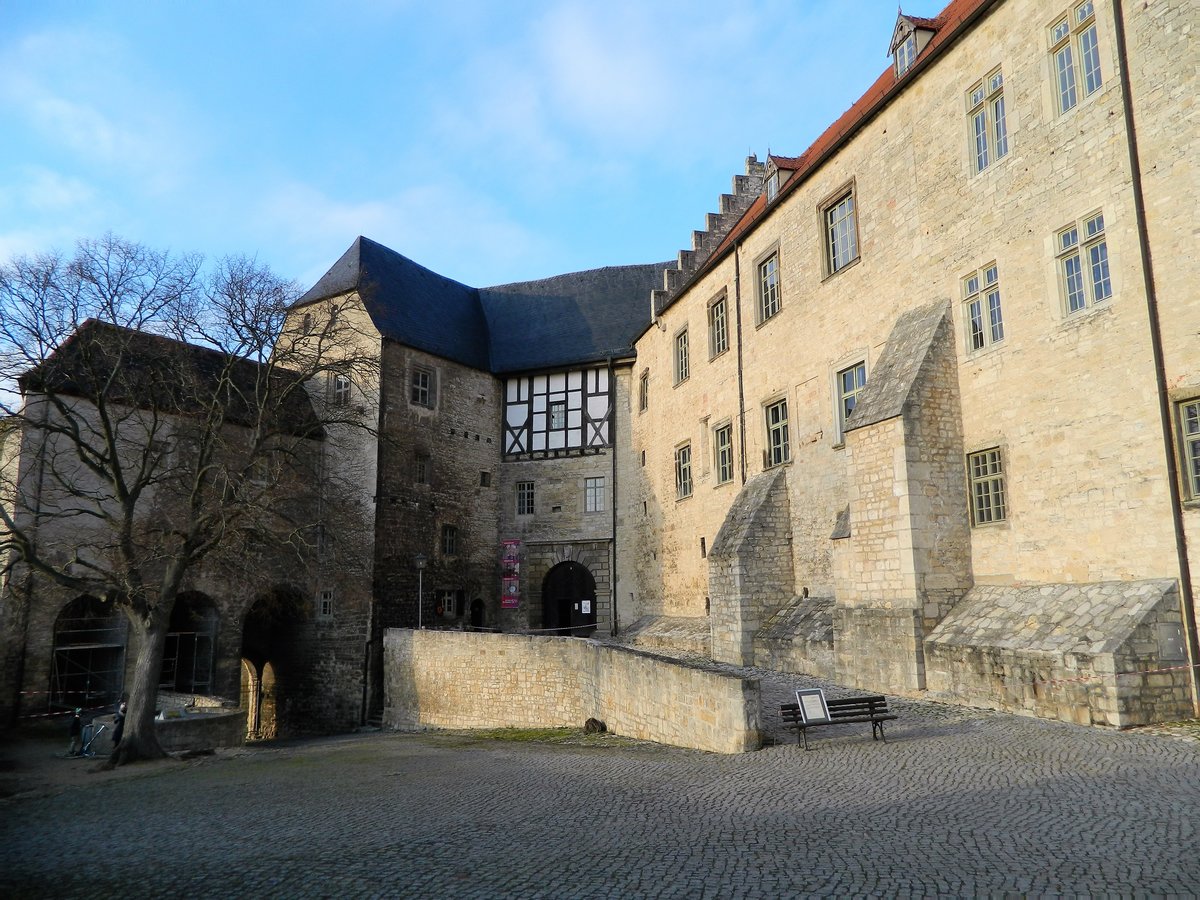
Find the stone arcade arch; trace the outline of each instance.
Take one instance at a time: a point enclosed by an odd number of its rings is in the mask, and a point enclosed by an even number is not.
[[[595,578],[586,566],[573,560],[560,563],[549,570],[543,580],[542,593],[543,627],[549,629],[558,629],[558,634],[582,636],[590,634],[595,630],[597,618]]]
[[[286,711],[288,693],[299,679],[296,671],[297,645],[305,611],[303,594],[291,587],[278,586],[255,600],[246,614],[243,628],[241,680],[241,706],[247,710],[247,739],[270,739],[289,733],[288,724],[280,711]]]
[[[81,595],[64,606],[55,620],[50,672],[49,707],[55,709],[109,705],[118,701],[123,688],[127,621],[112,605],[90,595]]]

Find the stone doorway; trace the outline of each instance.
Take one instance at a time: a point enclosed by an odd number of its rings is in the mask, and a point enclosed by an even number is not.
[[[288,587],[277,587],[257,598],[245,615],[242,638],[242,706],[247,712],[247,738],[251,740],[284,737],[299,730],[297,722],[287,720],[288,698],[294,698],[299,690],[298,644],[305,615],[305,600],[298,590]]]
[[[595,631],[597,614],[595,579],[587,568],[578,562],[568,561],[554,566],[545,576],[542,587],[543,627],[564,635],[587,636]]]

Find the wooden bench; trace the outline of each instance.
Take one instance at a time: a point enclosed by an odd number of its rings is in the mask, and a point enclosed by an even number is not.
[[[872,740],[883,739],[885,743],[884,722],[898,717],[894,714],[889,712],[886,697],[879,695],[872,695],[838,699],[830,699],[825,702],[830,716],[828,721],[804,722],[798,703],[785,703],[780,707],[784,725],[797,731],[798,746],[803,739],[804,750],[808,750],[806,729],[829,725],[860,723],[872,723]]]

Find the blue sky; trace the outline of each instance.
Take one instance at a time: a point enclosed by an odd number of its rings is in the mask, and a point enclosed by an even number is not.
[[[884,71],[896,0],[527,0],[523,2],[368,0],[266,2],[111,0],[0,0],[0,260],[52,249],[70,250],[76,239],[111,232],[162,249],[251,256],[308,286],[362,233],[449,277],[481,287],[602,266],[668,260],[689,241],[749,153],[798,155]],[[934,0],[910,13],[932,17],[944,3]]]

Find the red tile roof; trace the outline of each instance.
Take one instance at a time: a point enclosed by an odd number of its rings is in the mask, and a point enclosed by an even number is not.
[[[935,31],[910,70],[900,78],[896,78],[894,66],[889,66],[857,101],[798,157],[769,156],[777,168],[794,173],[781,188],[775,201],[794,190],[855,132],[921,74],[922,70],[959,36],[963,34],[976,17],[985,11],[998,0],[953,0],[933,19],[908,18],[918,25]],[[761,219],[766,209],[765,197],[760,195],[696,274],[704,272]]]

